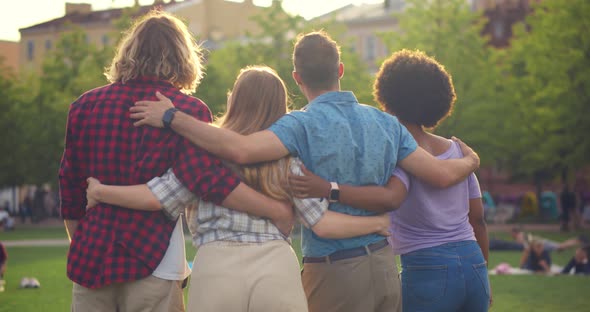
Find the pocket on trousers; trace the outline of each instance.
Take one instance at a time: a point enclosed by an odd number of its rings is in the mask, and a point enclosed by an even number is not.
[[[489,298],[490,294],[489,285],[489,279],[487,267],[487,265],[485,262],[481,264],[473,264],[473,269],[478,278],[481,282],[484,289],[487,297]]]
[[[405,300],[413,301],[419,303],[425,303],[434,302],[444,297],[447,285],[448,273],[448,269],[446,265],[438,265],[434,266],[407,266],[402,269],[402,293]]]

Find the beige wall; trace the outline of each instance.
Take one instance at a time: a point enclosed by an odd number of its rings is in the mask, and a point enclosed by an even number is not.
[[[39,72],[42,66],[42,63],[48,52],[56,48],[56,44],[63,34],[71,31],[71,28],[47,28],[21,32],[21,38],[19,46],[19,60],[21,72]],[[85,31],[88,39],[88,43],[99,47],[103,47],[103,36],[109,36],[107,44],[113,45],[112,32],[116,29],[110,24],[95,24],[93,25],[87,25],[83,28]],[[29,55],[29,44],[31,43],[33,48],[32,55]]]
[[[359,22],[351,22],[346,24],[347,30],[347,35],[352,38],[355,52],[360,56],[361,60],[366,63],[370,70],[375,71],[378,69],[378,65],[390,52],[385,46],[379,38],[379,33],[396,31],[397,27],[397,23],[392,19],[384,19],[380,20]]]
[[[223,40],[239,38],[248,31],[257,32],[257,25],[249,18],[259,12],[261,8],[254,5],[251,0],[246,0],[242,2],[233,2],[221,0],[186,0],[169,7],[168,11],[186,22],[191,32],[202,42],[209,39],[218,40]],[[62,34],[69,31],[62,26],[58,27],[48,27],[44,29],[27,30],[21,33],[21,40],[19,46],[19,66],[21,71],[30,72],[40,72],[42,62],[48,51],[45,43],[50,42],[51,49],[55,49],[55,44]],[[109,24],[99,24],[77,25],[84,28],[88,36],[88,42],[99,47],[103,47],[103,36],[109,35],[108,45],[115,44],[112,34],[116,29],[110,22]],[[29,42],[31,42],[33,49],[32,59],[28,56]],[[215,38],[210,38],[212,34]]]
[[[3,59],[2,64],[13,70],[14,73],[18,73],[19,61],[19,43],[17,42],[0,40],[0,55]]]
[[[251,21],[250,17],[258,13],[261,8],[254,5],[251,0],[246,0],[243,2],[234,2],[218,0],[200,0],[189,6],[179,6],[180,9],[176,10],[172,7],[169,11],[187,22],[190,31],[197,36],[199,40],[222,40],[238,38],[243,35],[248,31],[252,32],[257,30],[257,26],[255,22]]]

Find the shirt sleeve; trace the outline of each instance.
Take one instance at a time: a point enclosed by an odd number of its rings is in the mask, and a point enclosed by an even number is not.
[[[192,204],[197,198],[193,193],[180,182],[172,170],[173,169],[169,169],[163,176],[154,178],[147,183],[148,187],[161,204],[163,213],[171,220],[176,220],[188,205]]]
[[[80,137],[80,124],[81,119],[78,115],[82,113],[79,105],[75,101],[70,107],[68,114],[66,129],[65,146],[60,165],[59,174],[59,183],[60,213],[62,218],[69,220],[77,220],[81,219],[85,216],[86,198],[85,194],[86,184],[86,178],[83,174],[83,166],[81,154],[83,149]]]
[[[401,161],[416,150],[418,146],[417,143],[413,137],[409,132],[406,127],[402,125],[399,121],[396,120],[396,125],[398,128],[399,137],[398,148],[397,161]]]
[[[304,112],[296,111],[285,115],[278,120],[268,129],[276,135],[292,156],[300,156],[300,147],[306,142],[305,131],[303,125],[299,119]]]
[[[295,207],[296,214],[299,219],[303,225],[309,228],[313,227],[323,216],[328,209],[329,204],[327,199],[323,198],[305,198],[303,199],[294,197],[293,200]],[[296,175],[303,175],[303,172],[301,170],[301,161],[297,158],[292,158],[290,164],[291,172]]]
[[[176,161],[172,167],[174,173],[180,182],[194,194],[203,200],[213,202],[219,206],[229,194],[240,184],[240,178],[228,168],[223,165],[220,159],[193,144],[187,139],[183,139],[177,151],[178,155]],[[212,121],[211,114],[207,106],[203,103],[199,101],[195,105],[186,103],[177,106],[186,113],[201,121],[209,123]],[[175,104],[182,102],[182,98],[173,99]]]
[[[392,176],[399,178],[404,185],[408,193],[410,190],[410,182],[409,175],[400,167],[396,167],[393,171]]]
[[[482,196],[479,183],[475,173],[471,173],[468,178],[468,183],[469,199],[483,198],[482,197]]]

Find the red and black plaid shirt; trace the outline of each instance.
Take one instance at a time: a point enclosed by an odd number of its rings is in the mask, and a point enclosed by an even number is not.
[[[72,104],[69,111],[65,146],[59,174],[60,182],[61,214],[64,219],[79,220],[79,225],[73,236],[68,255],[67,273],[71,280],[87,288],[97,288],[115,283],[137,280],[150,275],[159,264],[167,248],[175,223],[166,218],[162,212],[148,212],[127,209],[111,205],[102,204],[86,212],[86,178],[92,175],[107,185],[130,185],[147,183],[153,177],[161,175],[170,167],[186,187],[205,200],[220,204],[225,198],[240,182],[237,176],[222,166],[219,160],[170,130],[148,127],[134,127],[128,110],[138,100],[155,99],[155,92],[159,91],[173,101],[177,108],[203,121],[211,122],[211,114],[207,106],[199,100],[184,94],[167,82],[146,78],[142,78],[125,83],[115,83],[89,91],[83,95]]]

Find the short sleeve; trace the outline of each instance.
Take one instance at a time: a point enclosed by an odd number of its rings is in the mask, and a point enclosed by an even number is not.
[[[477,178],[475,174],[471,173],[468,178],[469,199],[473,199],[480,198],[482,197],[479,183]]]
[[[407,129],[407,128],[397,121],[396,123],[399,128],[399,136],[397,160],[398,162],[404,159],[409,155],[414,152],[417,148],[417,143],[413,137]]]
[[[410,181],[409,176],[401,167],[397,167],[393,170],[392,175],[398,178],[399,178],[404,185],[408,193],[410,190]]]
[[[303,112],[292,112],[285,115],[275,122],[268,130],[274,133],[288,150],[291,155],[296,156],[300,155],[300,148],[306,140],[305,135],[305,130],[299,118]]]

